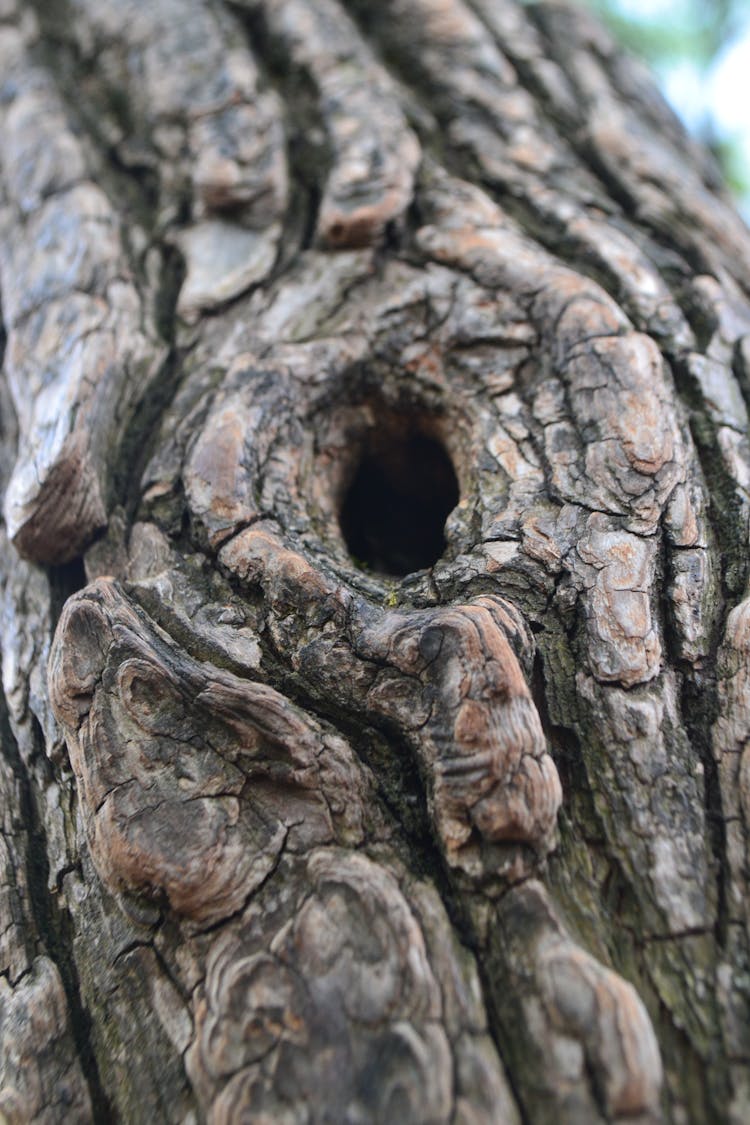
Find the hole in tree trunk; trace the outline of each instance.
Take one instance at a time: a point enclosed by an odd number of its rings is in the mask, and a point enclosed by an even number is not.
[[[380,414],[366,438],[340,512],[340,526],[348,549],[357,564],[388,575],[401,576],[432,566],[441,556],[446,546],[444,527],[446,518],[459,500],[459,488],[453,464],[442,443],[429,433],[417,418]]]

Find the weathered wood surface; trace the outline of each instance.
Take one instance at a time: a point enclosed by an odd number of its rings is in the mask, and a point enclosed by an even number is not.
[[[554,0],[525,7],[511,0],[150,0],[0,0],[0,208],[2,575],[2,747],[0,785],[0,1118],[9,1122],[554,1123],[747,1121],[750,1116],[750,656],[748,546],[750,523],[750,236],[724,197],[710,158],[687,139],[642,72],[582,10]],[[346,497],[367,466],[373,517],[351,532]]]

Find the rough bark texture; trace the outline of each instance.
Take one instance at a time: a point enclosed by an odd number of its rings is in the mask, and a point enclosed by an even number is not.
[[[745,1122],[750,1118],[750,597],[747,590],[750,513],[750,236],[726,201],[709,157],[690,143],[643,74],[580,9],[555,1],[524,6],[513,0],[0,0],[0,293],[4,328],[0,468],[3,489],[0,810],[0,1119],[10,1122],[498,1123]]]

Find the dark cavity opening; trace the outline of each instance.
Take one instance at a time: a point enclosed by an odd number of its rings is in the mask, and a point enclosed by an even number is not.
[[[395,416],[390,419],[380,419],[368,436],[341,509],[340,525],[348,550],[357,564],[387,575],[401,576],[432,566],[441,556],[446,546],[444,527],[446,518],[459,500],[459,486],[451,459],[442,444],[423,430],[415,421]]]

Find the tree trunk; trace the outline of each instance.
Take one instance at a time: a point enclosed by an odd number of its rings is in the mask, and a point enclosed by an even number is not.
[[[747,593],[750,516],[750,236],[724,197],[710,158],[688,140],[645,76],[580,8],[505,0],[0,0],[0,280],[4,329],[0,475],[4,491],[0,887],[0,1120],[59,1122],[447,1123],[744,1122],[750,1119],[750,598]]]

